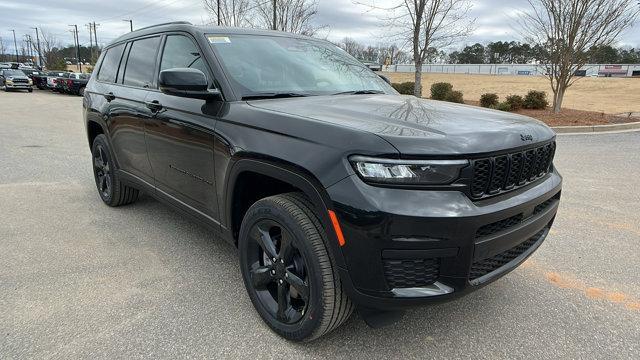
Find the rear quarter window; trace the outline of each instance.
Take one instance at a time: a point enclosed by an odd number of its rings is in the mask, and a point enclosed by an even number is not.
[[[120,44],[107,50],[98,73],[97,80],[105,82],[115,82],[116,77],[118,70],[124,47],[124,44]]]

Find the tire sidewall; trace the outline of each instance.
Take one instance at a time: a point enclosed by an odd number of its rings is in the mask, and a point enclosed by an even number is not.
[[[310,243],[306,241],[307,235],[295,218],[284,209],[276,203],[266,198],[255,203],[246,213],[241,226],[238,244],[241,270],[246,289],[254,306],[262,318],[273,330],[291,340],[301,341],[312,335],[315,329],[319,327],[324,311],[323,297],[324,289],[320,266],[317,258],[313,253]],[[303,256],[309,273],[308,278],[310,289],[309,304],[306,312],[301,320],[294,324],[282,324],[270,314],[258,298],[252,286],[247,261],[248,234],[254,224],[264,219],[269,219],[275,221],[288,230],[293,236],[293,243]]]

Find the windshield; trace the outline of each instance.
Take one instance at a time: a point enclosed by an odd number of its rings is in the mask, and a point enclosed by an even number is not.
[[[27,76],[20,70],[4,70],[4,75],[7,76]]]
[[[395,90],[378,76],[357,60],[338,47],[327,42],[310,39],[275,36],[249,35],[207,35],[209,42],[225,68],[230,79],[243,98],[247,98],[264,94],[285,94],[297,96],[314,95],[325,95],[349,92],[383,93],[396,94]]]

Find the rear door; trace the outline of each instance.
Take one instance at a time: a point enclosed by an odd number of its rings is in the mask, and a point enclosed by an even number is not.
[[[121,64],[114,83],[107,85],[104,95],[109,103],[109,107],[107,123],[110,133],[112,144],[120,169],[148,183],[153,185],[153,176],[146,150],[144,122],[153,115],[145,105],[145,100],[147,93],[155,88],[155,67],[161,36],[154,36],[135,40],[128,43],[125,49]],[[100,82],[100,74],[97,78]]]
[[[156,113],[147,122],[147,141],[149,157],[155,177],[157,191],[168,195],[204,215],[207,220],[219,222],[214,172],[214,158],[213,154],[215,121],[221,106],[222,101],[211,101],[167,95],[157,91],[149,93],[146,100],[148,105],[157,107]],[[165,38],[158,72],[170,68],[194,68],[203,71],[209,80],[210,86],[214,83],[212,74],[201,54],[200,50],[192,38],[185,33],[168,34]]]

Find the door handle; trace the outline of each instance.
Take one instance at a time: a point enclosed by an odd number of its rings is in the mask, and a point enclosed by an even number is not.
[[[163,105],[158,102],[160,101],[155,100],[154,101],[148,102],[145,103],[148,109],[155,113],[156,112],[160,111],[163,107]]]
[[[109,102],[115,99],[117,97],[111,92],[107,93],[103,94],[103,95],[108,102]]]

